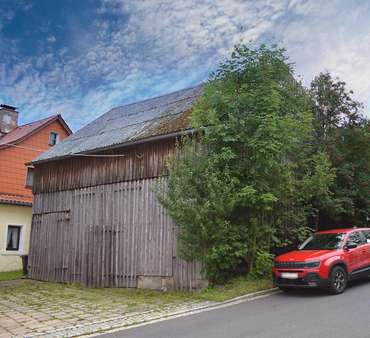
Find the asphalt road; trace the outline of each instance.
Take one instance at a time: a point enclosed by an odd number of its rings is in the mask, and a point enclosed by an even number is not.
[[[297,292],[291,294],[279,293],[263,298],[223,308],[188,316],[164,321],[100,336],[106,338],[120,337],[125,338],[141,338],[145,337],[156,338],[244,338],[248,337],[265,338],[314,338],[318,337],[323,338],[361,338],[370,337],[370,281],[354,282],[348,288],[343,295],[329,296],[324,293],[309,290]]]

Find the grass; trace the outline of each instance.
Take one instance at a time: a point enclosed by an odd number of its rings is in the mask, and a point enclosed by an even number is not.
[[[27,279],[23,279],[14,283],[0,283],[0,321],[5,318],[9,308],[9,303],[16,307],[23,308],[26,312],[47,314],[50,318],[62,321],[61,327],[66,325],[85,324],[91,322],[92,317],[96,320],[104,320],[108,318],[114,318],[134,312],[144,312],[150,310],[154,312],[163,309],[167,310],[190,301],[221,301],[271,287],[271,281],[265,280],[255,280],[245,277],[241,277],[229,281],[226,285],[209,288],[200,292],[160,292],[151,290],[115,288],[86,288],[82,286],[47,282],[40,282]],[[7,273],[6,278],[20,278],[21,272]]]
[[[6,281],[20,279],[23,275],[22,271],[11,271],[9,272],[0,272],[0,281]]]
[[[194,294],[186,292],[169,292],[167,293],[141,289],[109,288],[86,288],[82,286],[47,282],[38,282],[25,279],[23,283],[6,286],[0,288],[0,298],[3,296],[12,296],[16,297],[19,303],[36,308],[49,307],[57,306],[63,304],[68,304],[81,305],[92,309],[97,308],[121,307],[124,312],[137,311],[164,306],[168,304],[179,303],[192,299]]]
[[[215,301],[219,302],[249,293],[266,289],[271,288],[272,284],[270,280],[257,280],[246,277],[241,277],[231,280],[227,284],[220,286],[210,287],[200,292],[160,292],[151,290],[141,289],[109,288],[86,288],[82,286],[45,282],[37,282],[25,279],[23,283],[9,286],[5,288],[0,288],[0,297],[3,292],[11,293],[27,305],[40,306],[46,302],[69,302],[85,304],[87,306],[94,306],[103,307],[113,305],[125,305],[127,311],[134,311],[155,306],[162,306],[168,304],[179,303],[187,301]],[[21,272],[12,272],[14,273],[0,274],[0,280],[6,280],[21,278]]]
[[[205,300],[215,301],[220,302],[240,296],[250,293],[267,289],[272,288],[272,281],[269,279],[255,279],[248,277],[239,277],[231,280],[224,285],[208,288],[199,293],[197,298]]]

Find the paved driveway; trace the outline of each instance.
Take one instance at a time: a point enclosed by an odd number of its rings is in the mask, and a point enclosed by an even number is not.
[[[158,323],[100,336],[102,338],[120,337],[125,338],[141,338],[145,337],[156,338],[244,338],[252,337],[257,338],[311,338],[315,337],[330,338],[363,338],[370,337],[370,282],[356,282],[349,287],[344,294],[336,296],[329,296],[324,293],[316,292],[302,292],[290,294],[278,293],[268,297],[223,308]]]
[[[28,280],[20,280],[0,283],[0,338],[19,337],[71,337],[109,330],[113,328],[126,326],[135,323],[150,320],[168,315],[178,311],[189,311],[200,306],[206,306],[209,302],[193,300],[174,294],[157,293],[145,290],[130,289],[88,289],[76,286],[50,283],[45,283]]]
[[[0,283],[0,338],[18,337],[31,336],[45,332],[72,326],[87,324],[100,319],[105,319],[116,316],[126,311],[126,304],[121,305],[117,304],[95,304],[91,301],[84,301],[73,298],[74,294],[63,293],[62,288],[58,285],[56,290],[52,289],[47,291],[43,288],[45,284],[26,280],[18,280],[20,281],[4,282]],[[60,292],[57,297],[53,297],[53,291],[60,290]]]

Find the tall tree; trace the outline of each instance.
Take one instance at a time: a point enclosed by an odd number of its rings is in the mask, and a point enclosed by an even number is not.
[[[345,82],[333,77],[328,72],[322,73],[312,81],[310,93],[312,98],[317,149],[326,153],[335,171],[336,177],[335,181],[331,188],[331,194],[330,198],[317,200],[315,205],[318,209],[318,221],[320,227],[333,226],[365,226],[370,218],[370,142],[369,123],[363,115],[363,105],[352,98],[353,91],[347,91]]]
[[[196,259],[204,262],[210,279],[216,281],[243,261],[252,269],[258,252],[267,251],[273,246],[284,245],[308,233],[306,218],[312,211],[309,201],[319,195],[325,197],[328,193],[328,187],[334,179],[325,153],[314,154],[311,106],[307,92],[295,78],[293,66],[288,62],[285,51],[274,46],[270,48],[263,45],[257,49],[246,45],[239,45],[234,50],[229,60],[222,64],[203,88],[203,95],[193,109],[192,116],[193,124],[200,132],[195,142],[187,140],[170,162],[168,193],[161,200],[180,228],[180,245],[183,256],[188,259]]]
[[[319,74],[312,82],[310,92],[313,102],[314,123],[317,143],[324,148],[331,145],[338,128],[347,127],[355,127],[362,126],[364,122],[364,118],[362,114],[363,105],[352,98],[353,91],[347,91],[345,82],[341,81],[337,78],[334,78],[327,72]]]

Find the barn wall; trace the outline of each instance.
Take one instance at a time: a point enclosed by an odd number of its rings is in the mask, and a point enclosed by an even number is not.
[[[158,142],[153,142],[109,151],[100,154],[117,155],[124,155],[120,157],[73,157],[62,160],[35,165],[34,183],[33,194],[38,194],[42,192],[51,192],[69,190],[100,185],[142,179],[159,177],[167,174],[166,163],[169,154],[172,153],[175,145],[175,140],[171,139]]]
[[[179,259],[176,253],[176,227],[156,198],[154,190],[160,185],[165,183],[165,178],[151,178],[48,193],[36,194],[34,199],[29,268],[30,278],[49,281],[79,283],[96,287],[137,287],[140,280],[144,277],[155,278],[159,277],[174,284],[175,289],[196,289],[203,285],[200,264]]]

